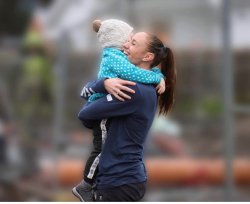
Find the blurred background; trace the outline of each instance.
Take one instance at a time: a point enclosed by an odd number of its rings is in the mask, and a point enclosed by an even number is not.
[[[128,22],[138,31],[149,29],[155,33],[169,46],[174,50],[176,56],[178,77],[177,82],[176,101],[173,109],[168,118],[156,117],[145,145],[146,162],[149,179],[147,192],[143,201],[250,201],[250,77],[250,1],[246,0],[182,0],[70,0],[9,0],[0,2],[0,167],[0,201],[78,201],[71,193],[71,188],[80,181],[85,162],[91,150],[92,140],[91,132],[83,127],[77,117],[78,112],[85,102],[80,96],[81,89],[85,83],[97,76],[101,50],[91,26],[92,19],[100,19],[117,18]]]

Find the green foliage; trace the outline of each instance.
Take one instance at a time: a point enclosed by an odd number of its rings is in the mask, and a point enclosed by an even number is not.
[[[222,113],[223,107],[222,103],[219,99],[218,97],[214,96],[206,96],[201,100],[199,108],[201,112],[204,115],[211,118],[217,117]]]

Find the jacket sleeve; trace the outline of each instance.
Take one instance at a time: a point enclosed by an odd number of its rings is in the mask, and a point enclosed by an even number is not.
[[[116,73],[119,78],[126,80],[143,83],[146,84],[159,84],[161,79],[163,76],[159,69],[155,67],[153,71],[147,70],[140,68],[129,62],[127,58],[120,55],[116,55],[112,54],[108,56],[107,60],[106,65],[109,65],[111,70],[115,73]],[[158,69],[157,71],[155,70]]]
[[[105,88],[104,85],[104,80],[107,78],[102,78],[104,79],[100,79],[89,82],[83,87],[81,92],[80,96],[85,99],[88,100],[88,99],[92,94],[97,93],[103,93],[107,94],[108,93]]]
[[[140,94],[139,90],[137,86],[130,86],[129,88],[135,90],[135,94],[128,94],[132,97],[131,98],[130,100],[122,101],[117,100],[116,98],[109,94],[105,97],[103,97],[83,107],[80,111],[78,115],[78,117],[84,124],[84,121],[92,120],[96,120],[106,118],[116,117],[128,115],[132,113],[137,109],[138,105],[140,102],[140,98],[138,97]]]

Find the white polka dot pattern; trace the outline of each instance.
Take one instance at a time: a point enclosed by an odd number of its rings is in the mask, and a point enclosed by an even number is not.
[[[159,84],[162,77],[163,78],[164,77],[160,70],[161,69],[155,68],[157,67],[152,68],[152,71],[146,70],[138,67],[134,65],[129,62],[127,57],[124,53],[117,49],[111,48],[105,48],[103,51],[102,60],[100,65],[100,69],[98,75],[98,79],[105,78],[115,78],[117,77],[122,79],[141,83],[148,84]],[[96,93],[89,98],[90,102],[104,96],[104,94]]]

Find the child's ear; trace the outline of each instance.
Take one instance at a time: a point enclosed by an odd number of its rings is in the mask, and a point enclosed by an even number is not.
[[[95,20],[92,22],[93,30],[97,33],[98,32],[101,25],[101,20]]]

